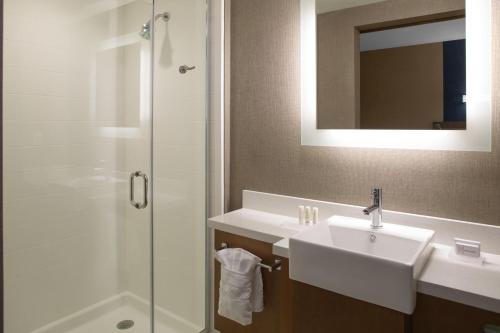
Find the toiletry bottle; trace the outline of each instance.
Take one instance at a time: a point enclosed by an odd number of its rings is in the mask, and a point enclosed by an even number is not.
[[[319,219],[319,209],[317,207],[313,207],[312,212],[312,218],[313,224],[317,224]]]
[[[305,207],[302,205],[301,205],[297,208],[299,208],[299,224],[303,225],[305,222]]]
[[[306,224],[310,224],[312,221],[312,215],[311,208],[310,206],[306,206],[305,209],[305,222]]]

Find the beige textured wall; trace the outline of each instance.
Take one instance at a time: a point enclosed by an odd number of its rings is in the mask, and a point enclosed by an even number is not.
[[[493,153],[424,151],[311,147],[303,147],[300,143],[300,92],[299,57],[300,53],[299,0],[232,0],[231,9],[231,158],[230,195],[231,209],[241,207],[241,190],[246,189],[339,202],[364,205],[369,203],[369,191],[372,185],[379,184],[384,188],[384,208],[389,209],[500,225],[500,53],[500,3],[494,0],[493,125]]]

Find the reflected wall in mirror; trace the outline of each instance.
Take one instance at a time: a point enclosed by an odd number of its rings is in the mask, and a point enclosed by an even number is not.
[[[317,62],[317,129],[380,129],[399,130],[466,129],[466,53],[465,0],[316,0]]]

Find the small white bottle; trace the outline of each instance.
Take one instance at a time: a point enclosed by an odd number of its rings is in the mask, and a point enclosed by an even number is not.
[[[319,209],[317,207],[313,207],[312,212],[312,216],[313,224],[317,224],[319,219]]]
[[[305,223],[305,207],[302,205],[301,205],[297,208],[299,208],[299,224],[302,225]]]
[[[305,209],[305,222],[306,224],[310,224],[312,220],[311,206],[310,208],[310,206],[306,206]]]

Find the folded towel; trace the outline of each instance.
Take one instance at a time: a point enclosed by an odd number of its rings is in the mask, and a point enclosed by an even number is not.
[[[247,251],[237,248],[229,248],[218,251],[215,256],[217,260],[221,263],[221,275],[219,295],[219,303],[218,314],[246,326],[252,324],[252,312],[259,312],[263,310],[263,288],[262,277],[260,268],[257,264],[261,262],[260,258]]]

